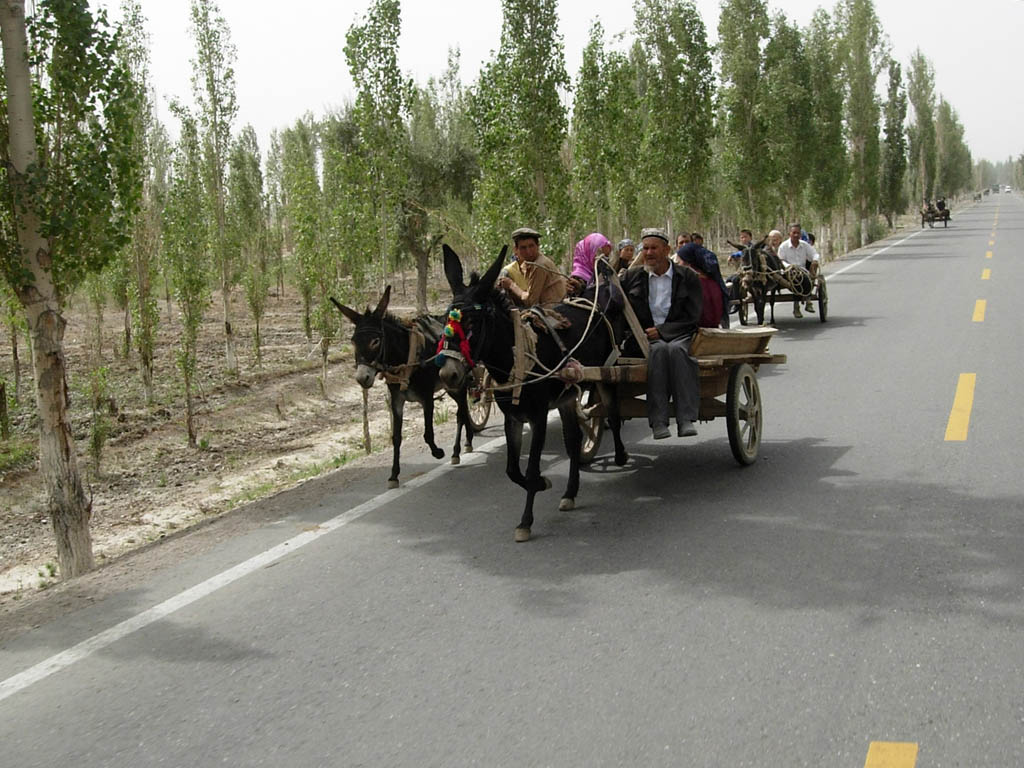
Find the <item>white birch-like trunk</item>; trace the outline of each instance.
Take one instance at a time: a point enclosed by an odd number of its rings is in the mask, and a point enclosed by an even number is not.
[[[33,359],[36,377],[36,392],[40,429],[40,470],[47,488],[48,509],[53,525],[61,577],[66,579],[91,570],[94,564],[90,531],[91,503],[85,492],[77,464],[77,457],[68,414],[68,394],[63,339],[66,326],[52,274],[52,255],[24,183],[27,169],[37,163],[37,157],[23,0],[3,0],[0,4],[0,33],[2,37],[9,129],[11,167],[8,171],[17,203],[24,204],[24,212],[16,225],[22,260],[31,277],[30,282],[15,287],[25,311],[33,342]]]

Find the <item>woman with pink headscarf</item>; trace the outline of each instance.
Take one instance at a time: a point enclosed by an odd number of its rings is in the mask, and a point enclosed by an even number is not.
[[[574,293],[579,293],[594,277],[595,260],[598,253],[607,256],[612,251],[612,244],[603,234],[594,232],[588,235],[577,243],[574,249],[573,266],[569,282],[578,286]],[[576,278],[578,282],[572,279]]]
[[[602,280],[600,296],[596,296],[597,290],[595,279],[595,260],[598,254],[608,256],[612,250],[612,243],[602,234],[594,232],[590,234],[576,244],[574,251],[573,268],[568,283],[569,293],[574,296],[580,296],[592,300],[596,299],[603,312],[615,307],[621,308],[623,298],[620,292],[614,290]]]

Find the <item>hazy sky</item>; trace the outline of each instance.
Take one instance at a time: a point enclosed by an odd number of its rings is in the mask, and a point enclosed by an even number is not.
[[[958,111],[973,157],[998,161],[1024,153],[1024,104],[1018,63],[1024,26],[1024,0],[932,0],[875,0],[876,9],[897,58],[905,65],[918,46],[935,66],[937,89]],[[219,0],[219,7],[228,24],[237,50],[237,89],[239,116],[236,130],[250,122],[256,129],[264,152],[271,129],[285,127],[308,110],[318,117],[353,96],[343,52],[346,30],[365,13],[370,0],[292,0],[286,2],[263,0]],[[444,71],[449,46],[460,47],[463,82],[473,82],[482,64],[499,45],[501,25],[501,0],[403,0],[399,62],[420,84]],[[189,33],[189,0],[140,0],[152,40],[152,77],[161,100],[175,95],[190,101],[190,62],[194,48]],[[575,78],[592,19],[600,18],[608,37],[631,29],[633,17],[632,0],[560,0],[560,26],[570,78]],[[777,0],[768,3],[770,12],[783,11],[791,21],[805,27],[817,6],[831,10],[835,3],[810,0]],[[696,0],[713,43],[716,39],[720,0]],[[116,19],[120,0],[101,0]],[[162,105],[165,122],[170,118]]]

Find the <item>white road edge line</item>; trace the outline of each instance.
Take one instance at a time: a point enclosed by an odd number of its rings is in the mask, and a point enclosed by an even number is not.
[[[327,534],[371,512],[454,469],[454,465],[446,462],[394,489],[381,494],[325,522],[208,579],[82,642],[0,682],[0,701],[105,648],[128,635],[176,612],[227,585],[293,552]],[[505,443],[503,435],[489,441],[464,457],[460,466],[481,463],[486,455]]]
[[[829,273],[825,275],[826,281],[838,276],[858,266],[864,262],[893,248],[920,234],[923,230],[918,230],[898,241],[876,251],[848,265],[837,271]]]

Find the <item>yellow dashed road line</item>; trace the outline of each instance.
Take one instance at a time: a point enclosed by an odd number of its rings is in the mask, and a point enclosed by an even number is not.
[[[871,742],[865,764],[865,768],[915,768],[918,753],[918,747],[917,743],[893,742]]]
[[[991,269],[985,267],[981,275],[981,280],[990,280],[991,273]]]
[[[987,260],[988,259],[991,259],[992,257],[993,252],[990,250],[988,251],[987,251],[985,256]]]
[[[976,302],[972,318],[972,322],[984,322],[987,302],[983,299],[976,300]]]
[[[976,381],[976,373],[962,373],[959,378],[953,405],[950,414],[944,438],[945,441],[966,441],[972,408]]]

